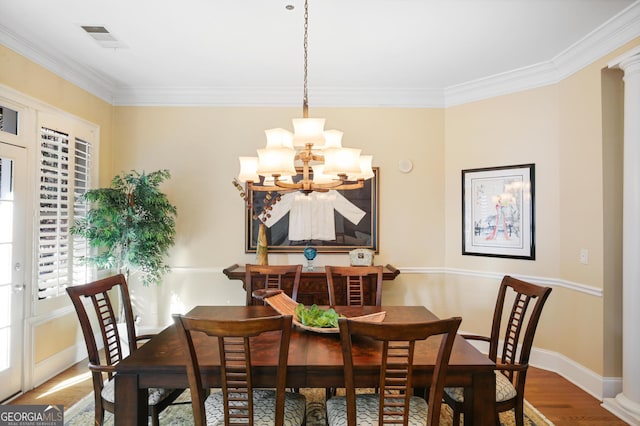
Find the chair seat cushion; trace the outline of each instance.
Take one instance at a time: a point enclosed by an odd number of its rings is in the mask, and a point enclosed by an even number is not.
[[[267,389],[253,389],[254,418],[254,426],[273,426],[275,419],[276,391]],[[306,400],[304,395],[296,393],[287,392],[285,395],[285,401],[284,426],[298,426],[303,424],[306,414]],[[224,409],[223,396],[222,392],[213,392],[205,401],[205,409],[207,420],[207,425],[224,425]],[[231,400],[230,405],[235,404]],[[230,413],[234,413],[233,408]]]
[[[149,395],[148,400],[148,405],[151,406],[157,405],[159,403],[165,398],[171,394],[174,390],[173,389],[155,388],[150,388],[148,391]],[[115,401],[115,380],[110,380],[105,382],[101,395],[104,400],[114,403]]]
[[[496,371],[496,402],[506,401],[516,397],[517,393],[515,388],[511,382],[505,375],[498,371]],[[464,388],[460,387],[453,388],[445,388],[444,392],[455,401],[460,403],[464,402]]]
[[[379,404],[379,394],[356,394],[356,409],[357,425],[362,426],[378,426]],[[326,401],[327,419],[329,426],[336,426],[347,425],[346,397],[342,396],[337,396]],[[410,400],[409,411],[409,425],[419,425],[424,426],[427,420],[428,406],[427,402],[422,398],[413,395]],[[401,416],[392,416],[392,419],[402,421]]]

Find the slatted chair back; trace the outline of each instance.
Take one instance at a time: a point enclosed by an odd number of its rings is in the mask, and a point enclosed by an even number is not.
[[[508,276],[504,276],[500,285],[495,307],[490,336],[467,334],[463,335],[464,339],[489,342],[489,358],[496,363],[496,387],[495,404],[496,414],[513,409],[516,425],[520,426],[524,424],[524,393],[529,359],[535,334],[543,308],[552,290],[551,288],[533,284]],[[444,401],[453,408],[453,426],[460,425],[460,417],[465,408],[463,388],[445,388]],[[513,298],[510,311],[504,311],[507,306]]]
[[[540,286],[517,279],[510,276],[504,276],[499,289],[493,319],[490,340],[489,357],[499,364],[528,366],[532,346],[537,327],[543,308],[552,288]],[[517,371],[513,370],[502,371],[514,384],[518,393],[524,390],[524,385],[526,373],[526,369]],[[504,312],[511,297],[513,297],[513,302],[506,323],[503,318]],[[498,357],[501,336],[503,344]]]
[[[136,348],[136,338],[133,315],[127,283],[124,276],[120,274],[83,285],[75,286],[66,288],[77,313],[85,341],[90,365],[114,365],[121,361],[125,355],[119,330],[117,326],[117,318],[118,306],[114,306],[111,300],[111,295],[117,296],[114,292],[118,292],[122,304],[124,316],[123,321],[126,326],[126,340],[129,346],[128,353],[133,352]],[[105,359],[102,363],[95,336],[94,323],[90,318],[97,318],[96,324],[103,341]],[[102,390],[103,384],[103,374],[94,374],[94,381]],[[91,317],[84,302],[88,299],[92,301],[90,305],[93,309]],[[113,375],[113,371],[108,371],[107,375],[110,380]]]
[[[346,304],[350,306],[355,304],[360,306],[372,304],[365,300],[365,286],[370,276],[373,276],[374,287],[371,291],[375,291],[375,306],[381,306],[383,274],[383,266],[325,266],[329,296],[329,302],[330,306],[336,306],[337,302],[335,289],[337,280],[342,278],[346,287]]]
[[[285,276],[293,277],[291,298],[296,301],[297,298],[302,270],[302,264],[286,265],[259,265],[247,264],[245,268],[245,286],[247,290],[246,306],[253,304],[252,295],[253,291],[261,289],[278,289],[283,290],[283,284]]]
[[[413,361],[417,341],[425,340],[432,336],[440,336],[440,345],[432,376],[429,392],[427,426],[439,424],[441,402],[445,377],[454,340],[461,321],[460,317],[427,322],[413,323],[369,323],[343,318],[339,319],[340,335],[344,364],[346,390],[347,420],[349,426],[356,426],[356,392],[354,358],[352,347],[352,339],[357,336],[376,340],[382,342],[382,362],[379,381],[379,399],[378,424],[401,424],[407,426],[409,419],[409,404],[413,391]]]
[[[120,274],[86,284],[66,288],[77,314],[85,341],[94,390],[95,412],[95,424],[103,425],[105,410],[113,412],[115,394],[113,378],[116,364],[136,350],[139,341],[149,339],[151,335],[136,335],[133,312],[127,283],[124,275]],[[149,408],[153,426],[159,424],[159,413],[174,402],[183,390],[150,389]],[[119,322],[124,324],[127,346],[123,346],[121,332],[117,325]],[[95,337],[98,333],[97,327],[105,350],[100,351]],[[121,306],[112,302],[112,297],[118,299]],[[118,318],[118,312],[122,312],[124,318]]]
[[[206,394],[203,387],[198,358],[198,352],[194,341],[196,333],[203,333],[210,338],[217,340],[221,365],[221,378],[225,419],[225,424],[238,423],[252,426],[254,421],[254,408],[251,351],[251,338],[267,332],[278,332],[280,342],[279,347],[276,389],[276,404],[275,425],[282,425],[284,420],[286,370],[292,322],[292,317],[288,315],[238,320],[216,320],[177,315],[173,315],[174,321],[187,358],[187,373],[192,396],[192,403],[195,425],[199,426],[206,425],[205,404]]]

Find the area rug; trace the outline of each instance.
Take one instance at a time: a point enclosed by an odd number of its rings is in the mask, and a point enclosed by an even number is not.
[[[326,426],[325,407],[325,389],[305,388],[299,391],[307,397],[307,426]],[[65,426],[88,426],[93,424],[94,418],[93,394],[89,394],[72,407],[65,411]],[[190,404],[170,406],[160,414],[160,425],[189,425],[193,424],[192,412]],[[525,426],[542,426],[549,425],[554,425],[525,400]],[[447,405],[443,403],[441,416],[440,425],[447,426],[452,425],[452,412]],[[512,412],[500,413],[501,426],[510,426],[515,425],[514,417]],[[110,412],[105,415],[105,426],[113,426],[113,416]],[[176,401],[190,401],[189,392],[185,391]]]

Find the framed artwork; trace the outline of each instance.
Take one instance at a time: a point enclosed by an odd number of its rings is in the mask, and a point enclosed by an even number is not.
[[[534,175],[535,164],[523,164],[510,166],[462,170],[462,255],[487,256],[535,260]]]
[[[279,193],[275,190],[271,193],[249,191],[248,195],[253,208],[247,210],[245,237],[245,253],[256,252],[258,231],[262,219],[266,226],[267,241],[269,253],[302,253],[306,246],[312,246],[320,253],[348,252],[354,249],[363,248],[378,252],[378,195],[379,167],[373,167],[374,177],[365,181],[363,188],[355,190],[303,193],[299,191],[283,193]],[[302,170],[298,169],[299,174],[293,177],[294,182],[302,178]]]

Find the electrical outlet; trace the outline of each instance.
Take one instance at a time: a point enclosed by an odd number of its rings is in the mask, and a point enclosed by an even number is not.
[[[579,262],[582,264],[588,264],[588,249],[581,249],[579,255]]]

